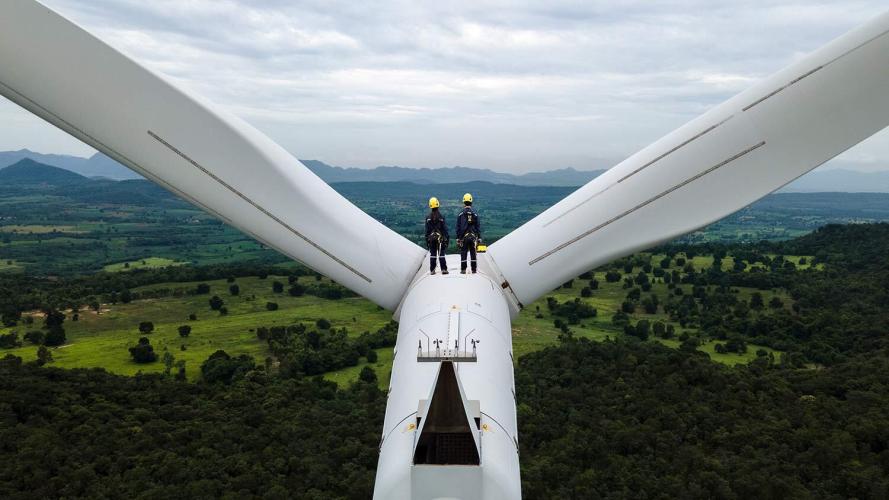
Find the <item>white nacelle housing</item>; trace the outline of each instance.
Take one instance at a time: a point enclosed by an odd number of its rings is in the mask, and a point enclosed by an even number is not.
[[[453,257],[449,258],[451,274],[430,276],[424,269],[413,283],[400,309],[400,326],[393,366],[374,497],[378,499],[423,499],[446,498],[477,499],[514,499],[520,497],[520,486],[510,318],[510,306],[499,284],[489,276],[484,256],[480,255],[480,274],[458,275],[459,262]],[[454,370],[471,414],[477,412],[478,424],[473,423],[480,448],[480,465],[417,465],[413,463],[422,423],[417,423],[418,415],[422,417],[434,388],[441,364],[437,362],[421,362],[418,358],[436,358],[436,339],[441,340],[439,350],[442,358],[456,350],[465,357],[473,357],[472,340],[477,340],[476,361],[453,362]]]

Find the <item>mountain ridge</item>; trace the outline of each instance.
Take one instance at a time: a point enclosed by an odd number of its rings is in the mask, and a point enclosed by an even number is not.
[[[23,158],[17,162],[0,170],[0,183],[7,185],[29,185],[68,186],[74,184],[81,184],[89,181],[89,179],[69,170],[40,163],[30,158]]]
[[[419,184],[456,184],[476,181],[525,186],[579,187],[600,175],[606,170],[581,171],[570,167],[542,172],[515,174],[494,171],[487,169],[456,166],[441,168],[412,168],[396,166],[380,166],[370,169],[333,166],[318,160],[300,160],[303,164],[327,183],[358,182],[409,182]],[[865,172],[843,169],[813,171],[780,189],[779,193],[846,192],[854,193],[889,193],[889,171]],[[16,151],[0,151],[0,169],[27,158],[43,164],[64,169],[91,178],[99,177],[114,180],[144,179],[144,178],[101,153],[97,153],[89,158],[68,155],[46,154],[23,149]]]

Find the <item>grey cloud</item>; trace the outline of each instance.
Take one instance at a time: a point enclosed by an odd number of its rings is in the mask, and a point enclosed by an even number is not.
[[[758,80],[885,9],[882,0],[760,0],[717,2],[700,0],[630,1],[517,0],[432,2],[392,0],[378,2],[254,0],[44,0],[50,5],[146,64],[236,112],[301,157],[354,166],[393,164],[416,166],[472,165],[515,171],[564,167],[605,168]],[[845,155],[844,160],[873,168],[889,157],[889,138],[883,134]],[[0,106],[0,118],[12,115]]]

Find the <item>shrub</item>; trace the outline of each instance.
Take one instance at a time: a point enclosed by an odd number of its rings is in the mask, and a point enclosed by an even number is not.
[[[218,311],[224,306],[224,301],[219,297],[215,295],[209,300],[210,309]]]
[[[44,343],[45,335],[42,331],[37,330],[28,331],[24,336],[24,339],[32,344],[37,345]]]
[[[279,309],[279,307],[277,303],[273,302],[267,302],[266,307],[267,311],[275,311]]]
[[[187,325],[183,325],[178,327],[178,332],[180,336],[184,338],[189,336],[192,330],[191,326]]]
[[[129,351],[135,363],[149,363],[157,360],[157,356],[147,337],[141,337],[136,346],[129,348]]]

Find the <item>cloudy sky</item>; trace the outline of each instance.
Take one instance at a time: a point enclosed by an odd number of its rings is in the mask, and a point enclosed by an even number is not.
[[[886,0],[664,0],[628,0],[466,1],[194,0],[42,0],[142,63],[237,113],[302,159],[316,159],[342,166],[400,165],[418,167],[469,166],[521,172],[567,167],[582,169],[607,168],[760,79],[887,9]],[[0,104],[0,150],[27,148],[43,152],[90,154],[92,150],[4,100]],[[889,171],[889,134],[886,130],[823,167]]]

